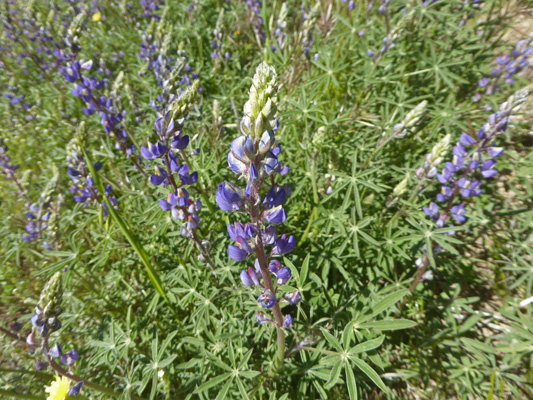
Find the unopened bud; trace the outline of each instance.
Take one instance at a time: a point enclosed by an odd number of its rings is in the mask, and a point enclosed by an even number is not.
[[[57,318],[62,312],[61,306],[63,293],[62,282],[62,272],[56,272],[43,288],[36,310],[37,315],[42,313],[42,319],[46,321],[48,318],[53,316]]]
[[[393,189],[393,196],[395,197],[399,197],[405,193],[407,189],[409,181],[409,174],[407,174],[403,180]]]
[[[86,140],[86,128],[85,121],[81,121],[78,127],[76,134],[76,143],[79,147],[83,148]]]
[[[319,127],[312,140],[312,143],[315,148],[321,148],[328,129],[326,126],[323,126]]]

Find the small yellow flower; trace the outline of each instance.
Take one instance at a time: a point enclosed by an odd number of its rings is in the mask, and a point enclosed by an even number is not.
[[[239,30],[235,30],[234,33],[237,37],[238,36],[240,35],[240,31]]]
[[[47,400],[63,400],[67,399],[70,385],[69,381],[66,377],[62,377],[56,376],[56,381],[52,382],[50,386],[45,389],[45,392],[49,393]]]
[[[101,16],[102,16],[101,12],[99,12],[95,13],[92,17],[92,21],[96,22],[100,22],[101,20]]]

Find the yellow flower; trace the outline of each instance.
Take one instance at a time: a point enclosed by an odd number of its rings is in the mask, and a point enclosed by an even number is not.
[[[101,20],[101,16],[102,16],[101,12],[99,12],[95,13],[92,17],[92,20],[95,22],[100,22]]]
[[[68,378],[64,377],[55,376],[56,380],[52,384],[44,390],[49,394],[47,400],[65,400],[68,396],[69,388],[70,384]]]

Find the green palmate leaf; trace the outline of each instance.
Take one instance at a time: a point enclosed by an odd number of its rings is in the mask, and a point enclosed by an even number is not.
[[[389,330],[396,330],[407,329],[413,327],[417,325],[417,323],[413,321],[404,319],[392,319],[390,320],[384,320],[372,322],[367,322],[359,325],[358,328],[365,329],[372,329],[380,331]]]
[[[303,287],[305,285],[309,268],[309,264],[310,256],[308,253],[302,264],[300,272],[300,285]]]
[[[328,381],[325,385],[324,388],[329,389],[335,385],[338,381],[340,376],[340,374],[342,367],[342,361],[340,361],[335,364],[334,364],[332,370],[331,368],[330,375]]]
[[[356,383],[353,370],[350,364],[349,362],[345,363],[345,369],[346,381],[350,398],[350,400],[357,400],[358,396]]]
[[[238,388],[241,395],[243,399],[248,400],[249,400],[249,397],[243,384],[243,383],[239,377],[236,378]]]
[[[356,354],[369,351],[379,347],[383,342],[385,336],[381,336],[379,337],[359,344],[350,349],[349,353],[352,354]]]
[[[196,389],[195,389],[194,393],[200,393],[205,391],[216,386],[227,379],[234,375],[230,372],[218,376],[209,380]]]
[[[339,341],[325,329],[323,328],[321,328],[321,330],[323,334],[326,339],[334,348],[340,352],[344,351],[343,350],[341,345]]]
[[[379,376],[370,365],[369,365],[364,361],[358,358],[351,358],[351,361],[366,375],[383,391],[387,393],[388,389]]]
[[[218,394],[216,398],[216,400],[221,400],[225,399],[228,393],[230,387],[233,381],[234,376],[231,376],[231,377],[225,384],[222,389]]]
[[[371,307],[371,312],[363,317],[363,322],[368,320],[374,316],[378,315],[383,311],[387,309],[400,300],[410,291],[407,290],[399,290],[399,291],[392,293],[388,295],[377,303]]]

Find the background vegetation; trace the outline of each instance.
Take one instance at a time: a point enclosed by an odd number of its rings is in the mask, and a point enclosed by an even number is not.
[[[416,173],[437,144],[450,134],[450,146],[443,152],[441,170],[464,131],[473,137],[510,95],[530,84],[528,24],[520,22],[532,12],[529,2],[451,0],[447,1],[286,1],[191,0],[183,1],[6,1],[2,3],[0,82],[0,134],[2,141],[0,188],[0,323],[1,333],[0,395],[4,398],[42,399],[58,370],[35,368],[46,359],[46,349],[26,346],[33,313],[46,282],[60,270],[63,282],[61,328],[50,335],[50,344],[60,343],[65,353],[75,348],[80,355],[71,372],[86,381],[78,396],[87,398],[216,399],[524,399],[533,397],[532,255],[533,245],[531,104],[526,103],[496,142],[506,150],[498,160],[499,175],[484,182],[482,196],[466,198],[467,222],[439,230],[423,210],[442,188],[436,178],[422,179]],[[282,182],[293,186],[285,204],[287,218],[283,231],[296,237],[296,250],[278,259],[293,271],[286,290],[299,290],[303,299],[298,305],[282,304],[295,320],[287,330],[283,365],[274,364],[278,344],[273,324],[258,325],[256,312],[270,313],[256,301],[260,292],[242,285],[238,273],[249,265],[228,258],[226,225],[236,219],[214,203],[218,183],[237,180],[227,167],[226,154],[237,135],[255,68],[264,60],[277,70],[279,87],[276,137],[283,150],[280,159],[292,169]],[[200,91],[183,124],[191,142],[184,152],[199,181],[187,190],[203,202],[198,233],[206,252],[179,233],[182,224],[158,206],[169,190],[151,184],[139,148],[155,141],[153,100],[163,93],[161,78],[184,56],[169,90],[178,96],[197,79]],[[106,133],[98,113],[84,114],[85,101],[71,93],[75,85],[64,78],[70,61],[57,55],[58,50],[94,64],[88,75],[107,80],[104,87],[94,91],[114,100],[113,107],[136,150],[130,155],[116,147],[116,133]],[[101,170],[86,172],[112,188],[118,206],[105,213],[100,201],[75,202],[68,170],[74,142],[82,146],[87,158],[101,163]],[[525,59],[510,79],[493,77],[498,56],[511,55],[518,48]],[[51,212],[27,242],[28,211]],[[427,259],[423,278],[416,259]]]

